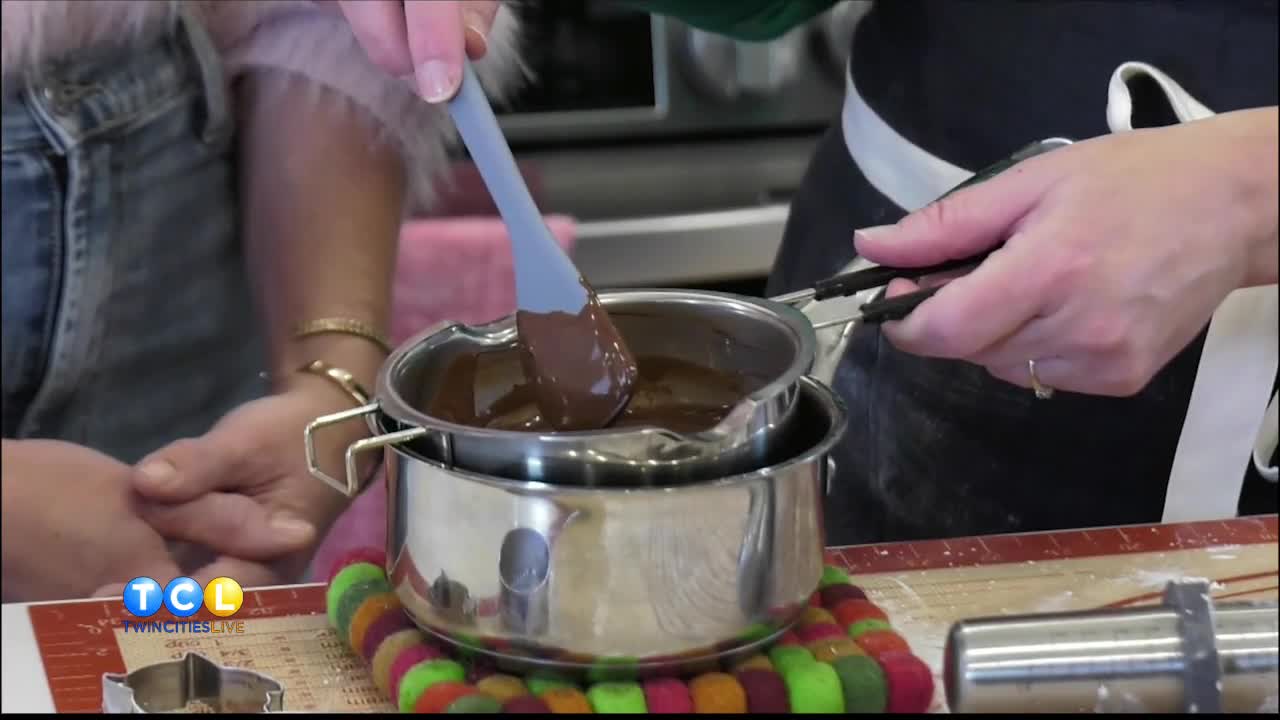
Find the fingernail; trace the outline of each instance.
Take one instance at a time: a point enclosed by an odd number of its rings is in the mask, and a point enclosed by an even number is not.
[[[464,31],[467,41],[468,47],[474,46],[474,52],[471,53],[472,57],[477,59],[483,57],[487,52],[488,45],[485,33],[477,27],[472,25],[466,25]]]
[[[866,240],[877,241],[892,232],[895,226],[893,225],[879,225],[855,230],[854,237],[855,244],[861,240]]]
[[[270,523],[272,528],[282,535],[292,539],[305,539],[313,535],[314,529],[310,523],[289,513],[282,512],[272,516]]]
[[[155,487],[167,487],[173,485],[177,479],[176,468],[168,461],[157,459],[145,462],[139,469],[140,473],[149,479],[151,485]]]
[[[437,103],[447,101],[454,95],[460,82],[460,72],[442,60],[430,60],[421,65],[418,72],[419,90],[425,100],[432,103]]]

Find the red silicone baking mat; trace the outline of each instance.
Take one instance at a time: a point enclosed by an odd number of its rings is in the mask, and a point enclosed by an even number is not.
[[[1050,611],[1140,603],[1156,599],[1165,580],[1191,574],[1213,580],[1216,599],[1265,599],[1277,596],[1276,515],[1216,522],[1119,528],[837,548],[829,550],[829,562],[847,567],[875,601],[883,606],[919,655],[936,668],[941,667],[941,645],[950,623],[969,617],[1016,612]],[[326,624],[322,585],[247,591],[244,609],[233,619],[244,620],[244,634],[201,635],[126,634],[120,629],[126,614],[119,599],[32,605],[28,611],[57,712],[101,712],[101,674],[123,671],[181,656],[186,650],[199,651],[219,663],[257,669],[283,682],[288,710],[335,711],[390,711],[373,687],[360,660],[349,654]],[[202,609],[195,619],[216,620]]]

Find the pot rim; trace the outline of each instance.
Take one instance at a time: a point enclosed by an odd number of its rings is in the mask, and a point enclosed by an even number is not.
[[[474,440],[535,440],[540,443],[572,442],[623,435],[663,435],[675,438],[712,438],[720,436],[722,425],[749,403],[760,403],[783,393],[811,372],[817,353],[817,336],[812,324],[803,312],[789,305],[762,298],[757,298],[716,291],[669,289],[626,289],[597,293],[601,303],[607,307],[611,301],[672,301],[679,302],[716,301],[775,318],[794,336],[797,346],[796,353],[786,371],[778,377],[744,397],[728,417],[710,429],[701,432],[681,433],[656,426],[641,426],[546,433],[538,433],[473,427],[436,418],[413,408],[392,385],[391,378],[399,372],[410,354],[429,339],[442,333],[459,332],[488,337],[498,333],[515,335],[514,313],[481,325],[469,325],[455,321],[442,321],[411,337],[393,350],[381,367],[377,377],[374,400],[380,412],[409,427],[420,427],[431,432],[465,436]]]
[[[455,475],[460,479],[527,496],[562,495],[631,494],[637,495],[664,494],[686,490],[713,490],[736,486],[781,473],[795,466],[810,463],[829,454],[831,449],[843,436],[848,426],[848,409],[842,398],[824,383],[812,377],[802,376],[797,381],[801,394],[817,401],[828,418],[829,426],[823,438],[805,450],[781,462],[762,468],[721,478],[671,485],[630,487],[611,485],[564,485],[535,481],[507,479],[449,466],[439,461],[429,459],[398,444],[390,444],[384,450],[403,453],[414,460]],[[379,434],[390,430],[381,426],[381,419],[391,416],[385,413],[377,413],[369,420]]]

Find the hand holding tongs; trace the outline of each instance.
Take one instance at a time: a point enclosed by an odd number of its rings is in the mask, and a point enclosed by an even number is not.
[[[998,248],[998,244],[992,248],[970,256],[933,265],[907,268],[879,266],[838,275],[818,282],[811,288],[771,298],[776,302],[793,305],[811,300],[817,301],[846,296],[886,285],[895,278],[917,279],[928,276],[955,271],[979,264]],[[862,304],[856,316],[814,323],[815,329],[857,321],[872,324],[903,319],[919,305],[940,290],[940,285],[891,298],[882,298]],[[1032,143],[1005,159],[982,170],[946,193],[942,197],[988,179],[1024,160],[1070,143],[1067,139],[1053,138]]]

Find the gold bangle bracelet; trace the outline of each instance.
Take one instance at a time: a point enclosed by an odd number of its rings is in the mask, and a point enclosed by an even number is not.
[[[330,333],[345,334],[363,338],[375,344],[388,354],[393,350],[386,336],[370,324],[354,318],[332,317],[317,319],[299,324],[295,330],[294,337],[298,339],[314,335]]]
[[[315,360],[301,367],[299,371],[316,375],[328,379],[334,383],[355,400],[358,406],[364,406],[370,404],[370,394],[361,386],[352,373],[340,368],[334,367],[320,360]]]

